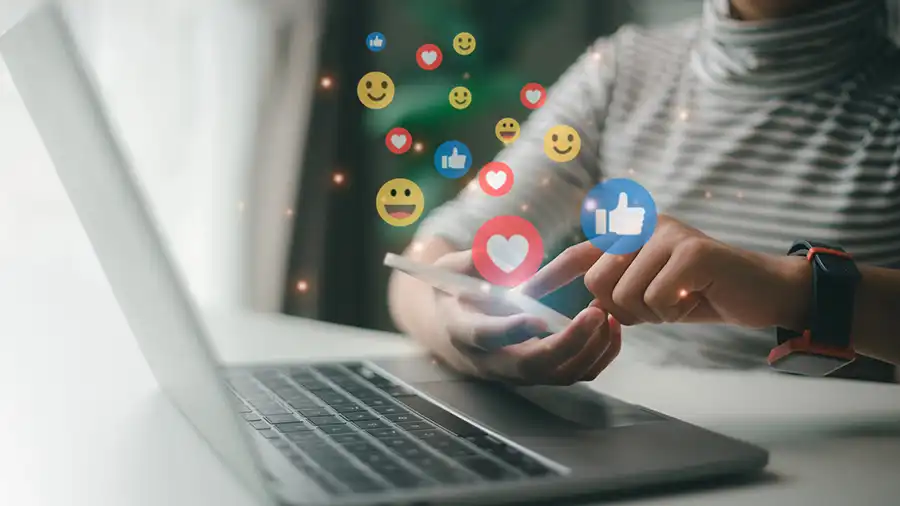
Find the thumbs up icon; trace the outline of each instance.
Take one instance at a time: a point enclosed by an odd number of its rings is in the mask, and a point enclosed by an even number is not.
[[[465,155],[460,155],[457,147],[453,147],[450,156],[442,155],[442,168],[444,169],[465,170],[467,158]]]
[[[381,48],[383,44],[383,40],[380,36],[376,35],[369,41],[370,47],[375,48]]]
[[[595,212],[595,223],[596,235],[605,234],[608,232],[624,236],[634,236],[641,235],[646,211],[644,208],[628,206],[628,195],[624,192],[620,192],[619,197],[618,204],[616,208],[608,212],[604,209],[597,209]],[[608,227],[607,224],[607,213],[608,215]]]

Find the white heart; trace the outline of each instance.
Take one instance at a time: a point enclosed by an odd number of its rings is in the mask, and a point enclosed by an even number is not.
[[[407,137],[404,135],[398,135],[396,134],[391,136],[391,142],[395,148],[399,149],[403,147],[407,142]]]
[[[426,51],[421,54],[422,61],[426,64],[430,66],[436,61],[437,57],[437,53],[434,51]]]
[[[535,104],[540,101],[542,94],[540,90],[533,89],[526,91],[526,98],[530,103]]]
[[[505,183],[507,179],[507,174],[503,171],[489,171],[487,174],[485,179],[489,186],[495,190],[497,190],[502,187]]]
[[[527,239],[520,235],[514,235],[508,239],[501,235],[494,235],[489,238],[487,242],[487,253],[489,258],[496,266],[507,274],[513,271],[520,266],[528,254],[529,246]]]

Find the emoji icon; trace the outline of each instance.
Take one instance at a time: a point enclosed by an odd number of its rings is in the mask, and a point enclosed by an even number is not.
[[[367,48],[371,51],[375,52],[379,52],[383,50],[386,46],[386,42],[385,38],[383,34],[379,32],[372,32],[367,36],[366,43]]]
[[[565,125],[556,125],[548,130],[544,138],[544,149],[547,156],[552,160],[558,162],[567,162],[572,160],[579,154],[581,147],[581,140],[577,131],[572,127]]]
[[[520,126],[516,119],[510,118],[504,118],[497,122],[495,129],[495,134],[499,140],[505,144],[509,144],[517,140],[520,134]]]
[[[363,105],[371,109],[382,109],[388,106],[393,100],[395,91],[394,84],[389,76],[381,72],[369,72],[359,81],[357,89],[358,97]]]
[[[510,191],[514,182],[513,172],[507,164],[500,162],[490,162],[483,167],[479,173],[478,180],[481,188],[487,195],[498,197],[504,195]]]
[[[520,92],[520,100],[525,107],[529,109],[537,109],[544,105],[546,98],[546,91],[543,86],[537,83],[529,83],[524,86]]]
[[[452,179],[457,179],[465,175],[472,165],[472,157],[469,148],[463,143],[456,141],[449,141],[442,144],[436,149],[434,157],[434,165],[438,172],[445,177]]]
[[[532,277],[541,265],[544,254],[543,242],[538,230],[527,220],[518,216],[499,216],[486,221],[476,232],[472,247],[472,255],[475,268],[486,281],[498,285],[510,287],[517,286]]]
[[[468,88],[461,86],[457,86],[450,91],[449,98],[450,104],[456,109],[461,110],[466,108],[472,103],[472,96]]]
[[[651,238],[657,223],[657,209],[654,201],[648,190],[633,180],[627,179],[611,179],[599,184],[589,191],[583,202],[581,213],[581,223],[584,234],[594,246],[609,254],[626,254],[636,252]]]
[[[385,183],[379,190],[376,196],[376,209],[380,217],[388,224],[397,227],[404,227],[415,223],[423,212],[425,203],[423,194],[419,186],[413,181],[402,178],[396,178]]]
[[[397,127],[390,130],[386,135],[385,142],[388,149],[395,154],[404,154],[410,149],[413,143],[412,137],[408,130],[398,127]]]
[[[425,44],[418,48],[416,55],[416,59],[418,64],[422,69],[430,71],[437,69],[442,64],[442,52],[435,44]]]
[[[476,41],[473,35],[467,32],[461,32],[454,37],[453,42],[453,49],[460,55],[466,56],[473,53],[476,47]]]

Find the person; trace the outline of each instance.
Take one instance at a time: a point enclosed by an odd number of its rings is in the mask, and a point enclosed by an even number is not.
[[[766,357],[775,344],[773,325],[802,331],[810,307],[811,271],[805,259],[784,255],[795,238],[837,242],[853,254],[862,274],[854,307],[852,334],[858,353],[900,364],[900,270],[900,196],[900,52],[887,36],[885,4],[875,0],[705,0],[702,18],[660,29],[625,28],[596,42],[551,87],[546,103],[526,120],[520,138],[497,155],[517,175],[511,192],[500,198],[486,195],[474,184],[428,216],[405,255],[462,272],[472,272],[469,249],[480,224],[498,215],[521,215],[534,224],[547,244],[558,244],[578,227],[582,198],[604,178],[623,177],[636,180],[651,192],[661,213],[655,233],[639,251],[626,255],[606,254],[586,242],[564,250],[523,286],[526,292],[539,297],[582,276],[594,299],[563,332],[541,339],[527,339],[544,331],[542,322],[528,315],[493,313],[470,302],[444,296],[409,276],[395,272],[389,284],[389,308],[398,327],[426,345],[440,359],[459,370],[479,377],[532,384],[567,384],[596,377],[621,350],[621,322],[628,347],[644,361],[699,367],[753,368],[767,365]],[[575,127],[582,139],[582,150],[572,162],[553,163],[543,154],[543,133],[558,123]],[[499,348],[489,344],[510,334],[524,342]]]

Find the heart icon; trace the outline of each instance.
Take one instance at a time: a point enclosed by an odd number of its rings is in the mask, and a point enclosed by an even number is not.
[[[391,135],[391,142],[395,148],[400,149],[407,143],[407,137],[404,135]]]
[[[529,249],[529,244],[527,239],[521,235],[514,235],[508,239],[501,235],[495,235],[488,238],[486,251],[489,258],[499,269],[508,274],[518,268],[527,257]]]
[[[501,171],[489,171],[485,177],[486,181],[489,186],[495,190],[499,190],[507,181],[507,176],[505,172]]]
[[[437,59],[437,53],[434,51],[426,51],[421,53],[421,58],[424,63],[429,66],[433,64]]]
[[[532,104],[538,103],[541,99],[542,94],[540,90],[533,89],[526,91],[526,99]]]

